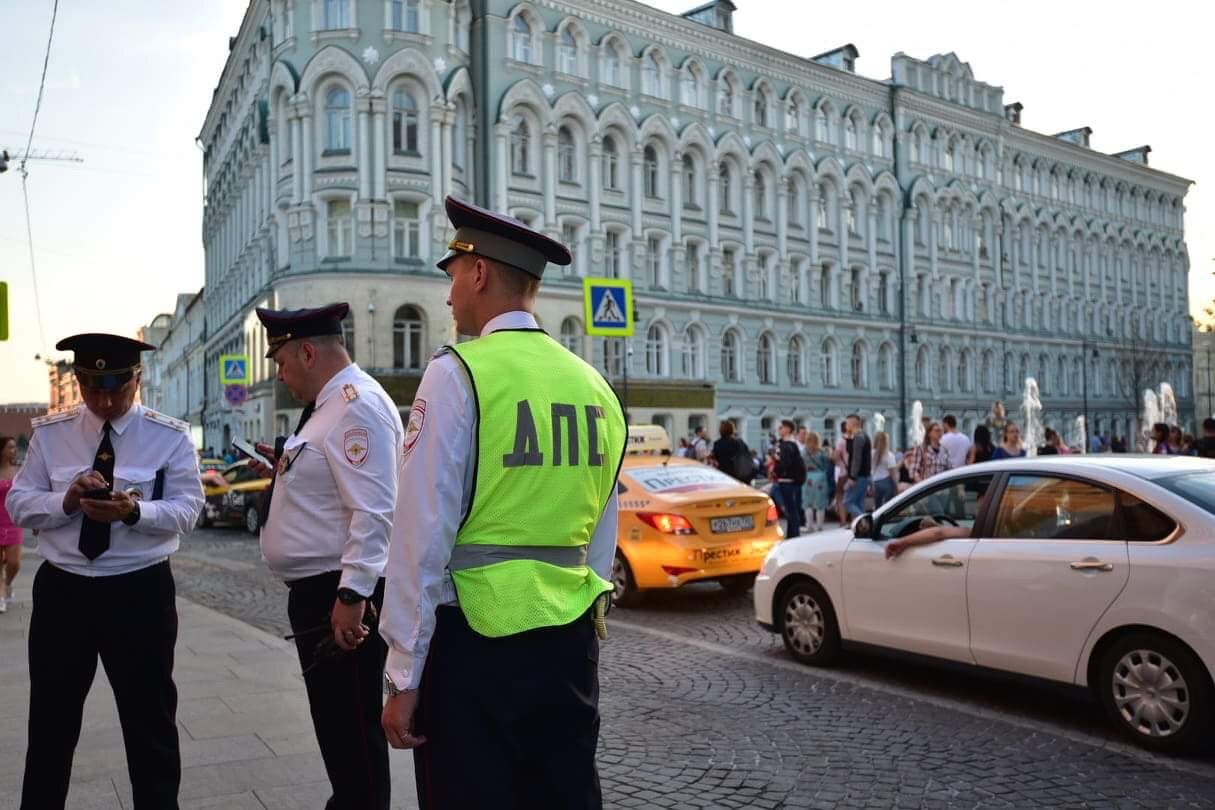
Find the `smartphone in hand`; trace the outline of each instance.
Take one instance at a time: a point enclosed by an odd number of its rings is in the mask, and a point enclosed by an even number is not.
[[[107,488],[93,488],[84,491],[80,496],[82,499],[101,500],[105,500],[107,501],[111,499],[111,491]]]
[[[258,452],[253,444],[243,439],[235,439],[231,444],[238,452],[244,456],[273,468],[275,463]]]

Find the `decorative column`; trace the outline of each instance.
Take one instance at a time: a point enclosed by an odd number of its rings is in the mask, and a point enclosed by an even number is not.
[[[507,123],[499,123],[494,127],[495,135],[496,162],[495,171],[495,193],[494,206],[497,211],[504,213],[508,212],[508,174],[510,166],[509,144],[510,128]]]
[[[876,208],[870,204],[867,213],[867,261],[869,274],[873,274],[877,272],[877,228],[878,216]]]
[[[387,155],[386,146],[386,104],[385,99],[380,91],[373,91],[370,101],[373,149],[372,168],[373,181],[372,188],[372,194],[375,200],[386,200],[386,159]]]
[[[555,201],[557,170],[557,133],[555,127],[549,126],[544,129],[541,137],[542,149],[542,161],[544,175],[542,179],[544,220],[544,230],[550,235],[555,235],[558,231],[556,217],[556,205]]]
[[[279,156],[280,148],[278,140],[278,127],[276,119],[270,119],[267,123],[269,138],[268,158],[269,162],[269,181],[266,198],[267,211],[273,210],[278,185],[280,162]]]
[[[602,141],[601,135],[596,134],[592,137],[589,147],[588,176],[588,185],[590,210],[589,217],[589,231],[592,239],[599,238],[601,226],[601,199]]]
[[[289,130],[292,143],[292,194],[291,201],[294,206],[301,203],[303,199],[303,188],[302,155],[303,151],[302,138],[302,124],[299,115],[292,112],[289,116]]]
[[[682,161],[682,153],[677,150],[672,157],[670,164],[670,205],[672,248],[677,249],[682,246],[682,212],[683,204]]]
[[[296,163],[302,175],[302,189],[300,203],[310,202],[312,193],[313,157],[313,128],[311,111],[305,101],[300,106],[300,127],[302,131],[302,146],[300,152],[296,156]]]
[[[430,136],[427,145],[431,153],[430,182],[432,193],[432,200],[436,214],[436,222],[445,217],[443,213],[443,161],[441,124],[443,109],[437,105],[430,107]]]
[[[787,260],[788,212],[788,197],[789,177],[782,175],[778,180],[776,190],[777,220],[777,236],[779,259],[782,267]]]
[[[742,197],[744,241],[744,251],[749,258],[754,251],[754,174],[747,171],[744,175]]]
[[[635,148],[630,152],[630,165],[631,217],[632,239],[636,241],[642,238],[642,203],[644,191],[642,177],[643,151]]]
[[[821,203],[819,196],[817,183],[811,183],[809,190],[809,216],[807,227],[809,234],[809,243],[810,263],[816,274],[819,267],[819,245],[818,240],[819,236],[818,217],[819,207]]]
[[[708,214],[708,237],[711,251],[720,252],[719,239],[719,210],[720,198],[719,177],[720,165],[714,161],[708,168],[706,199]]]
[[[454,172],[453,133],[455,118],[454,109],[444,109],[441,120],[442,163],[443,167],[442,189],[444,198],[452,193]]]
[[[847,213],[851,208],[852,203],[851,196],[847,194],[842,194],[839,199],[837,207],[837,233],[839,245],[839,258],[841,271],[847,271],[849,260],[849,245],[850,237]]]
[[[360,94],[356,99],[358,115],[358,154],[357,161],[359,196],[360,201],[369,200],[372,196],[371,140],[370,135],[370,99],[365,95]]]

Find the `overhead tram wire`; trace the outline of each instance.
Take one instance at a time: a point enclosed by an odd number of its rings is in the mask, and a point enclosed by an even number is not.
[[[26,146],[19,167],[19,172],[21,176],[24,206],[27,229],[27,240],[29,248],[31,278],[38,329],[40,354],[45,354],[47,345],[40,303],[36,270],[31,217],[28,190],[28,173],[26,165],[31,150],[37,122],[44,94],[46,79],[58,10],[59,0],[53,0],[52,14],[36,102]]]

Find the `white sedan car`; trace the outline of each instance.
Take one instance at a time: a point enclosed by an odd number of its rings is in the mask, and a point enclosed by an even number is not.
[[[774,547],[765,560],[753,590],[759,624],[781,635],[791,656],[807,664],[830,665],[845,646],[877,646],[1093,688],[1112,720],[1141,745],[1163,751],[1183,750],[1203,742],[1215,709],[1215,461],[1161,456],[1047,456],[994,462],[949,471],[917,486],[846,528],[793,538]],[[959,527],[946,539],[910,547],[888,560],[887,544],[934,525]]]

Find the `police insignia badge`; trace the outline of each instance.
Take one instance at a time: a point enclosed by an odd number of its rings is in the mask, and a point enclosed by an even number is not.
[[[345,430],[343,445],[346,459],[353,467],[361,467],[367,457],[369,449],[369,435],[367,429],[359,427]]]
[[[343,397],[346,402],[350,402],[358,399],[359,393],[356,387],[352,384],[346,384],[342,386],[342,393]]]
[[[417,442],[423,429],[426,413],[427,404],[424,399],[416,398],[410,412],[405,430],[404,445],[403,449],[404,457],[408,458]]]

